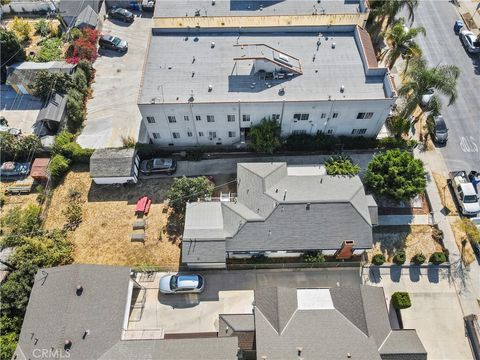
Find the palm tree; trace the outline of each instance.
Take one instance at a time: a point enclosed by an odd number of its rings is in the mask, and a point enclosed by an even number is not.
[[[411,59],[421,57],[421,50],[414,40],[415,37],[420,34],[426,36],[426,31],[424,27],[418,27],[409,29],[404,25],[403,21],[398,21],[391,29],[382,34],[390,44],[390,47],[384,52],[383,56],[386,56],[387,65],[390,70],[401,55],[406,59],[406,65],[408,69],[408,64]]]
[[[421,102],[422,96],[430,90],[434,90],[448,97],[449,101],[448,105],[454,103],[457,97],[457,91],[456,86],[460,71],[458,67],[453,65],[445,65],[433,67],[429,67],[423,58],[418,60],[414,60],[412,65],[406,74],[404,85],[399,90],[399,95],[405,98],[405,104],[401,114],[402,117],[407,118],[414,112],[416,108]],[[436,111],[440,111],[441,103],[437,95],[433,95],[428,106],[434,106]]]

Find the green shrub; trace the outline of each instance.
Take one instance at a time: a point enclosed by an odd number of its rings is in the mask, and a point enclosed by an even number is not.
[[[437,228],[433,228],[432,233],[432,237],[435,242],[442,244],[443,242],[444,235],[443,231]]]
[[[83,36],[83,34],[81,30],[77,28],[73,28],[69,31],[68,36],[68,41],[72,42],[77,39],[78,39]]]
[[[480,242],[480,230],[470,219],[466,218],[461,218],[461,226],[462,230],[466,233],[467,238],[470,242],[475,244],[476,243]]]
[[[419,265],[423,264],[426,260],[426,257],[421,253],[417,253],[419,254],[414,255],[411,260],[414,264]]]
[[[61,40],[56,38],[52,39],[48,39],[42,42],[41,48],[35,57],[35,62],[44,62],[57,61],[62,59]]]
[[[198,161],[202,160],[203,156],[202,152],[197,150],[193,151],[189,151],[186,153],[185,160],[190,161]]]
[[[33,87],[35,96],[39,97],[44,100],[48,99],[49,96],[54,92],[61,94],[66,94],[68,90],[71,86],[71,77],[69,74],[61,72],[49,72],[44,70],[39,72],[35,75]]]
[[[13,21],[12,22],[12,29],[16,34],[20,42],[25,42],[29,41],[31,37],[32,27],[28,20],[24,20],[23,18],[14,17]]]
[[[382,254],[375,254],[372,259],[372,263],[375,265],[383,265],[385,262],[385,256]]]
[[[323,251],[310,251],[312,252],[307,252],[304,254],[302,256],[303,261],[307,263],[324,263],[325,261],[325,257],[322,252]]]
[[[93,153],[94,149],[83,148],[78,144],[74,140],[74,135],[66,131],[62,131],[55,137],[54,148],[54,153],[60,154],[76,163],[89,163],[90,158]]]
[[[8,133],[0,133],[0,144],[1,156],[2,162],[7,161],[17,161],[19,162],[31,160],[32,154],[35,155],[37,151],[41,148],[41,142],[39,137],[35,135],[22,136],[18,137]]]
[[[86,93],[88,87],[88,83],[86,75],[83,71],[82,69],[77,69],[75,73],[73,74],[72,79],[72,84],[73,88],[83,95],[84,94]],[[82,96],[82,100],[84,100],[85,96]]]
[[[405,263],[406,259],[406,255],[404,251],[399,251],[394,255],[393,262],[398,265],[402,265]]]
[[[71,201],[63,212],[67,219],[67,223],[65,225],[65,229],[73,231],[74,230],[79,226],[82,221],[82,209],[80,205],[75,201]]]
[[[438,265],[447,261],[446,256],[443,252],[435,252],[431,255],[430,260],[430,262],[434,264],[434,265]]]
[[[274,120],[263,118],[259,124],[255,125],[250,128],[250,148],[256,152],[263,153],[268,153],[272,154],[275,150],[279,148],[281,144],[280,133],[280,126],[278,122]]]
[[[398,149],[411,150],[417,145],[417,141],[413,139],[411,140],[398,139],[393,137],[387,137],[385,138],[379,139],[377,142],[377,147],[380,149]]]
[[[72,133],[76,133],[81,127],[85,118],[86,114],[85,106],[84,101],[84,95],[74,88],[73,88],[68,91],[67,96],[67,108],[66,112],[67,118],[67,124],[68,130]]]
[[[70,160],[59,154],[55,154],[52,158],[49,165],[49,169],[52,179],[54,182],[58,182],[68,171],[70,166]]]
[[[44,19],[40,19],[39,21],[35,23],[35,27],[36,33],[37,33],[43,37],[45,37],[50,34],[50,27],[48,22]]]
[[[325,161],[326,171],[328,175],[353,176],[357,175],[360,171],[360,167],[356,164],[354,164],[351,158],[347,155],[334,155]]]
[[[122,144],[123,148],[135,148],[137,142],[133,136],[123,136],[123,135],[121,136]]]
[[[41,209],[38,205],[34,204],[30,204],[23,209],[20,206],[16,206],[9,210],[2,218],[0,222],[2,229],[6,234],[10,235],[27,234],[34,233],[40,230],[41,222],[40,217]]]
[[[85,75],[88,84],[89,84],[93,81],[95,73],[94,69],[91,63],[92,62],[90,62],[86,60],[81,60],[77,65],[77,70],[82,70]]]
[[[408,292],[396,292],[392,295],[392,299],[391,297],[393,307],[398,310],[405,309],[411,307],[411,301]]]

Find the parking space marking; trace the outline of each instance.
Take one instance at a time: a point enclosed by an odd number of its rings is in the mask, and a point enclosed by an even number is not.
[[[474,153],[478,152],[478,146],[475,141],[475,139],[471,136],[465,137],[461,136],[463,137],[460,137],[460,146],[462,151],[466,153]]]

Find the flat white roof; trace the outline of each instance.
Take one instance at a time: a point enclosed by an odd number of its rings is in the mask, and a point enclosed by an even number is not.
[[[326,170],[324,166],[322,165],[289,165],[287,168],[287,172],[288,176],[319,176],[326,175]]]
[[[330,310],[335,309],[329,289],[297,289],[297,298],[298,310]]]

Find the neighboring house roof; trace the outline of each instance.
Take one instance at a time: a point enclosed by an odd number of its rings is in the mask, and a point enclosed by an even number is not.
[[[79,1],[65,0],[61,0],[58,6],[60,16],[62,17],[66,24],[67,27],[73,25],[77,17],[89,6],[97,15],[99,13],[103,3],[103,0],[85,0]]]
[[[64,353],[64,344],[67,339],[72,342],[70,353],[70,359],[97,359],[106,351],[119,341],[124,320],[130,277],[130,269],[126,267],[94,265],[69,265],[39,270],[36,275],[16,351],[17,359],[35,359],[35,349],[56,349]],[[83,292],[79,296],[75,288],[79,285],[83,287]],[[87,329],[90,333],[83,338],[84,334]]]
[[[37,121],[52,121],[61,122],[65,113],[66,107],[66,96],[57,93],[53,93],[43,104],[39,112],[37,117]]]
[[[50,162],[50,158],[36,158],[33,162],[31,167],[30,176],[38,180],[47,180],[48,178],[48,166]]]
[[[357,26],[358,33],[360,38],[368,68],[377,68],[378,66],[377,58],[376,57],[374,47],[370,36],[368,32],[363,28],[359,26]]]
[[[96,149],[90,159],[90,174],[92,178],[111,177],[129,177],[134,175],[135,149]]]
[[[289,358],[344,359],[350,353],[351,359],[372,360],[398,354],[411,354],[413,359],[426,360],[426,352],[414,330],[391,330],[382,288],[360,285],[354,288],[342,287],[327,289],[264,288],[255,290],[255,319],[257,358],[280,359]],[[388,331],[369,331],[369,329],[383,329],[387,325]],[[367,314],[368,309],[375,309],[376,315]],[[392,343],[387,346],[391,338]],[[297,354],[301,348],[301,355]]]
[[[355,248],[370,248],[372,244],[372,222],[369,207],[374,207],[374,201],[366,196],[360,177],[335,177],[326,175],[316,167],[300,167],[290,168],[284,163],[240,163],[237,167],[237,199],[233,202],[195,202],[187,205],[182,247],[184,250],[193,248],[191,242],[195,241],[195,252],[199,260],[195,261],[191,251],[182,253],[182,262],[203,262],[200,254],[208,254],[220,242],[212,240],[225,240],[225,251],[249,252],[254,251],[311,250],[322,250],[339,249],[344,240],[355,240]]]
[[[56,72],[60,72],[71,73],[76,66],[76,65],[61,61],[52,61],[50,62],[41,63],[33,62],[25,62],[17,63],[7,66],[7,76],[6,83],[11,85],[20,84],[33,84],[36,74],[41,71]]]
[[[91,26],[92,28],[96,28],[98,23],[98,15],[93,8],[89,5],[87,5],[80,13],[77,17],[74,24],[74,27],[78,27],[78,28],[86,26]]]

